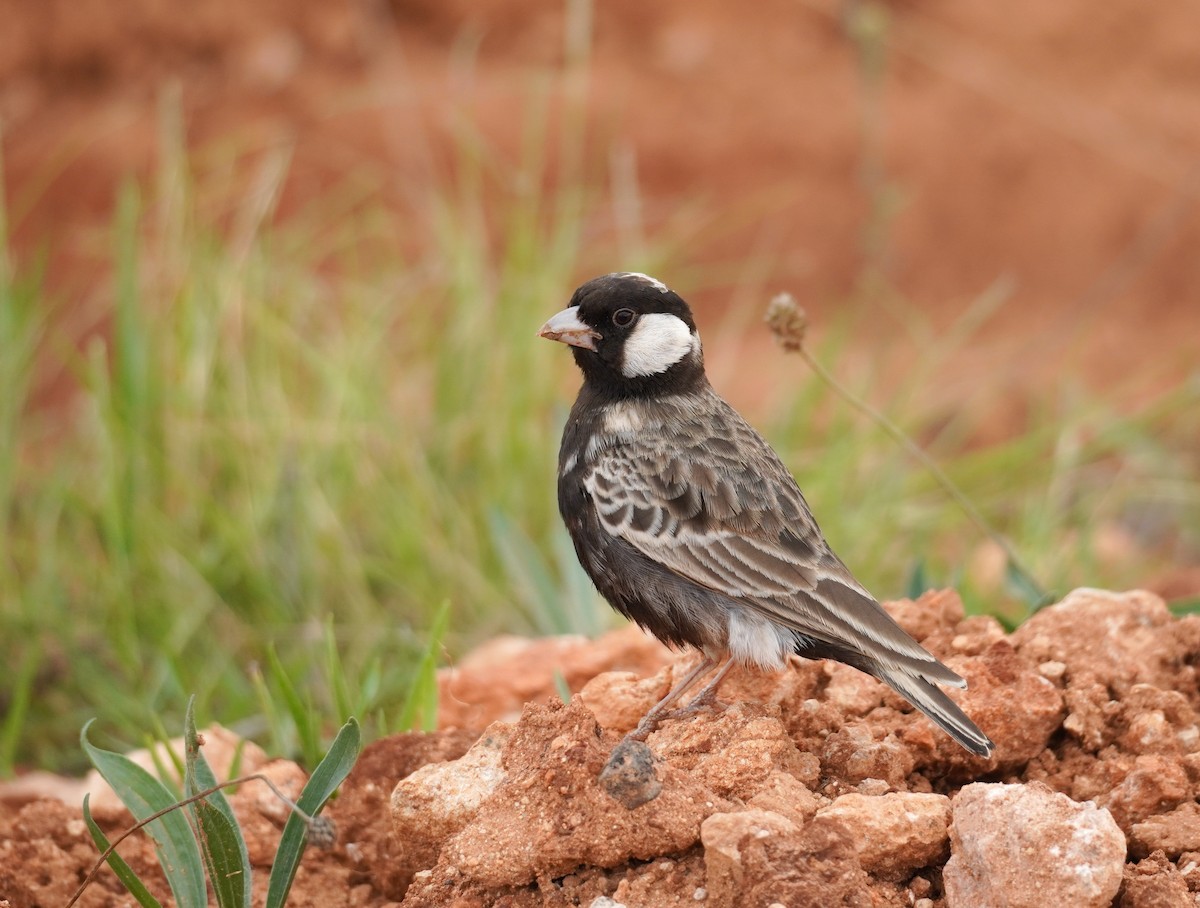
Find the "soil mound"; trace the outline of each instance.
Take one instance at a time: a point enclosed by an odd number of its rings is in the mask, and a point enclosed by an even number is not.
[[[443,675],[443,720],[468,718],[485,730],[398,735],[371,745],[327,813],[339,824],[339,844],[330,852],[307,853],[293,892],[294,905],[523,906],[917,906],[1194,906],[1200,887],[1200,694],[1195,665],[1200,655],[1200,617],[1177,618],[1152,594],[1078,590],[1008,635],[991,617],[965,617],[958,596],[948,590],[886,605],[907,630],[971,684],[955,696],[998,745],[988,760],[965,752],[882,684],[840,664],[801,661],[780,675],[734,674],[722,692],[728,708],[667,723],[649,738],[658,796],[632,810],[615,801],[596,780],[618,739],[689,665],[627,628],[592,644],[573,639],[494,642]],[[0,819],[0,895],[14,908],[63,903],[95,856],[74,806],[38,799]],[[257,859],[268,862],[278,828],[246,789],[234,798]],[[87,906],[127,901],[107,872],[82,901]],[[139,872],[153,867],[149,844],[140,839],[122,851]],[[554,693],[556,674],[578,691],[567,704]],[[102,821],[115,830],[123,819],[114,809]]]

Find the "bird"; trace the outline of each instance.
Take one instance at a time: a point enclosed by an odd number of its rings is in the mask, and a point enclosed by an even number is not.
[[[576,289],[567,307],[547,320],[537,336],[569,345],[584,380],[564,426],[559,455],[557,486],[559,509],[581,565],[600,593],[616,610],[673,649],[695,648],[703,656],[626,737],[641,742],[666,719],[693,714],[715,703],[717,688],[733,666],[745,666],[765,672],[782,671],[791,655],[840,661],[883,681],[974,755],[989,757],[995,744],[938,685],[966,688],[966,681],[916,642],[859,582],[828,544],[794,478],[772,447],[708,382],[699,332],[689,305],[663,282],[639,272],[615,272],[591,279]],[[712,677],[684,708],[674,706],[711,671]]]

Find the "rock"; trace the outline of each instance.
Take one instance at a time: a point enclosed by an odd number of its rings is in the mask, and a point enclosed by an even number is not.
[[[260,780],[253,780],[242,785],[230,800],[235,807],[240,804],[259,813],[282,827],[291,816],[292,808],[278,797],[266,783]],[[298,799],[308,780],[308,774],[294,761],[278,759],[261,766],[256,774],[263,776],[271,782],[279,792],[294,802]]]
[[[15,778],[0,780],[0,804],[7,810],[13,810],[37,800],[54,799],[66,804],[75,805],[81,803],[84,795],[88,793],[88,786],[84,779],[68,777],[40,770],[36,770],[19,775]]]
[[[750,836],[742,840],[740,859],[745,889],[732,904],[717,904],[717,908],[772,908],[778,906],[839,906],[843,908],[875,908],[879,906],[906,905],[895,886],[874,881],[859,864],[852,837],[839,822],[815,821],[797,835]]]
[[[975,783],[962,788],[952,801],[951,854],[943,873],[948,908],[1043,908],[1047,905],[1108,908],[1120,888],[1126,852],[1126,839],[1109,814],[1091,804],[1080,804],[1038,783],[1019,785]]]
[[[815,784],[819,771],[819,762],[814,756],[799,751],[778,716],[764,714],[765,709],[755,702],[734,704],[722,710],[667,723],[648,740],[661,759],[693,775],[707,787],[720,796],[745,801],[753,797],[776,771],[789,773],[803,782]]]
[[[817,819],[839,821],[850,833],[862,867],[879,878],[896,881],[910,878],[916,869],[942,863],[949,851],[950,799],[943,795],[894,792],[876,797],[870,797],[855,793],[845,794],[817,812]]]
[[[397,841],[391,816],[390,804],[397,782],[426,765],[459,759],[476,742],[478,735],[453,730],[431,733],[401,733],[385,736],[365,746],[329,811],[336,810],[339,842],[359,877],[368,876],[375,890],[391,900],[400,901],[410,880],[410,871],[398,857],[403,852],[412,852],[411,843]]]
[[[592,641],[576,635],[532,639],[510,636],[496,637],[471,651],[455,666],[438,672],[439,696],[438,727],[443,729],[452,727],[481,729],[498,720],[512,721],[518,717],[526,703],[559,698],[558,687],[560,678],[572,692],[578,691],[592,678],[609,671],[633,672],[639,675],[652,675],[675,659],[667,648],[634,625],[629,625]]]
[[[896,600],[883,603],[885,610],[915,639],[923,644],[936,638],[952,639],[958,626],[964,619],[964,608],[958,593],[951,589],[928,590],[915,600]]]
[[[397,846],[395,862],[401,868],[399,888],[403,890],[414,872],[433,867],[447,838],[462,829],[475,818],[481,807],[497,790],[508,777],[502,761],[503,747],[513,733],[513,727],[505,723],[495,723],[462,757],[452,761],[430,764],[415,771],[397,783],[392,793],[390,807],[394,840]]]
[[[846,725],[846,718],[842,712],[833,705],[812,696],[801,701],[791,703],[782,713],[782,719],[789,735],[801,753],[820,754],[829,735]]]
[[[800,828],[788,818],[776,813],[755,809],[737,812],[712,814],[701,825],[701,841],[703,845],[706,869],[706,889],[711,905],[736,906],[747,887],[742,859],[742,848],[748,840],[760,840],[774,836],[796,836]]]
[[[1186,881],[1176,866],[1168,860],[1162,852],[1156,852],[1135,865],[1127,865],[1120,896],[1114,908],[1194,908],[1196,901],[1191,894]]]
[[[706,872],[701,849],[693,849],[689,854],[679,859],[663,858],[647,864],[639,862],[625,871],[611,895],[613,900],[633,908],[694,908],[710,904],[705,887]],[[565,890],[565,905],[576,904]]]
[[[1063,601],[1040,610],[1013,633],[1012,640],[1018,651],[1036,663],[1052,660],[1066,663],[1072,675],[1086,672],[1121,695],[1138,682],[1149,683],[1165,689],[1171,689],[1176,647],[1168,644],[1173,619],[1163,600],[1145,591],[1117,593],[1091,589],[1078,589],[1069,594]]]
[[[883,704],[888,688],[881,682],[853,667],[829,660],[825,660],[823,668],[828,678],[824,691],[824,699],[848,715],[861,717]]]
[[[1200,728],[1197,714],[1184,694],[1176,690],[1164,690],[1149,684],[1136,684],[1122,700],[1120,706],[1120,720],[1124,727],[1117,741],[1122,750],[1136,754],[1158,754],[1168,757],[1200,752]]]
[[[747,806],[777,813],[789,819],[798,826],[805,826],[825,803],[829,803],[827,799],[815,794],[799,779],[790,773],[776,771],[760,786],[757,793],[747,801]],[[811,784],[815,784],[817,779],[813,778]]]
[[[1155,851],[1163,851],[1168,857],[1177,858],[1186,852],[1200,852],[1200,804],[1189,800],[1168,813],[1150,817],[1132,825],[1129,839],[1130,851],[1135,857],[1145,857]]]
[[[247,847],[248,856],[253,866],[270,866],[277,851],[282,827],[290,817],[291,807],[280,799],[268,785],[260,780],[251,780],[239,786],[238,790],[229,797],[229,803],[238,818]],[[274,760],[261,767],[257,774],[264,776],[287,798],[296,802],[308,780],[308,776],[299,765],[289,760]]]
[[[589,680],[580,691],[580,697],[602,727],[622,735],[634,729],[643,717],[673,686],[677,674],[687,670],[682,660],[647,678],[641,678],[633,672],[605,672]]]
[[[1185,879],[1190,892],[1200,892],[1200,852],[1184,852],[1178,859],[1177,866],[1181,875]]]
[[[662,792],[662,786],[654,770],[653,754],[644,742],[635,740],[623,740],[613,751],[598,777],[599,784],[609,796],[631,810],[656,798]]]
[[[840,822],[818,820],[803,829],[778,813],[753,809],[735,812],[713,814],[702,825],[706,878],[701,904],[714,908],[838,905],[865,908],[878,904],[898,904],[895,900],[876,899],[873,894],[879,888],[860,866],[851,833]]]
[[[973,778],[983,771],[1012,771],[1021,768],[1043,750],[1052,736],[1061,726],[1064,714],[1062,691],[1039,672],[1036,663],[1018,653],[1008,641],[1002,639],[989,645],[977,655],[947,659],[947,664],[968,680],[969,687],[965,692],[948,691],[997,745],[990,760],[971,754],[929,722],[911,723],[904,730],[904,740],[914,747],[918,771],[934,769],[934,774],[956,779]]]
[[[445,841],[433,874],[435,882],[457,876],[481,887],[522,887],[539,878],[561,877],[580,866],[615,867],[629,862],[682,852],[699,841],[701,820],[709,813],[719,810],[725,802],[698,782],[690,773],[664,762],[656,768],[663,790],[653,801],[631,810],[615,801],[599,785],[598,776],[616,742],[602,740],[600,728],[578,696],[569,704],[529,705],[503,745],[503,777],[468,825]]]
[[[911,748],[891,733],[877,740],[875,731],[869,724],[854,724],[834,732],[826,738],[821,755],[822,767],[825,775],[846,783],[857,783],[868,779],[883,780],[891,790],[905,788],[905,781],[915,768],[916,759]]]
[[[1108,687],[1090,673],[1078,672],[1073,675],[1063,696],[1067,714],[1062,727],[1078,740],[1087,752],[1096,753],[1114,742],[1116,736],[1114,727],[1120,712],[1120,703],[1110,697]]]
[[[1155,814],[1171,809],[1194,796],[1185,770],[1180,760],[1154,755],[1142,755],[1134,759],[1132,768],[1116,786],[1096,797],[1096,803],[1108,809],[1122,830],[1130,831],[1133,825]]]

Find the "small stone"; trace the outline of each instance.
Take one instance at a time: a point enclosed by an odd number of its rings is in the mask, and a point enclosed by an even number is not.
[[[1040,674],[1050,680],[1055,681],[1061,680],[1065,676],[1067,667],[1062,661],[1051,660],[1042,663],[1037,667]]]
[[[1181,805],[1168,813],[1152,816],[1132,826],[1130,837],[1130,850],[1135,856],[1143,857],[1160,850],[1170,857],[1175,858],[1187,852],[1200,852],[1200,804],[1190,801]]]
[[[661,794],[662,784],[655,774],[653,754],[644,742],[633,740],[626,740],[617,745],[599,776],[600,785],[614,800],[631,810],[649,802]]]
[[[1194,908],[1196,903],[1189,892],[1187,881],[1176,866],[1161,852],[1156,852],[1135,865],[1126,865],[1121,897],[1117,908]]]

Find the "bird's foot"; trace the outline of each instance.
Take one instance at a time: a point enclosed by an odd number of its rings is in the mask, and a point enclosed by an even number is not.
[[[622,739],[622,743],[634,741],[643,742],[659,727],[662,722],[673,715],[674,710],[666,710],[658,711],[652,710],[640,720],[639,724]]]
[[[667,719],[678,719],[691,717],[708,710],[715,712],[721,712],[728,708],[729,704],[716,698],[715,689],[706,689],[696,696],[685,706],[674,709],[659,717],[660,722]]]

